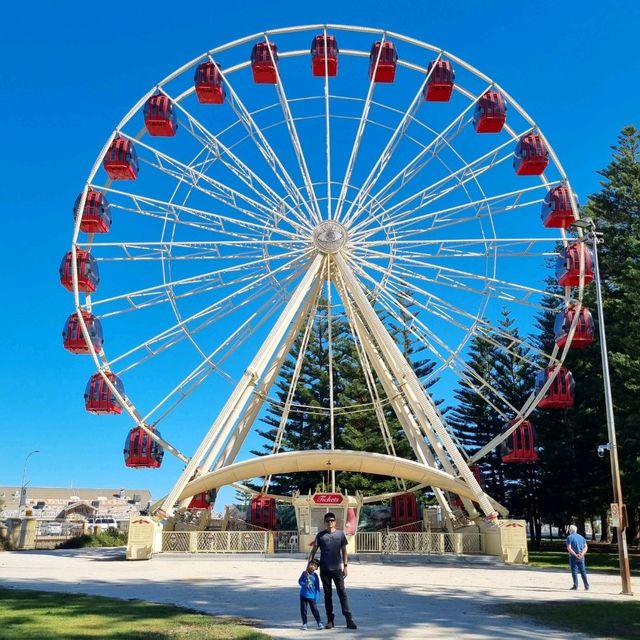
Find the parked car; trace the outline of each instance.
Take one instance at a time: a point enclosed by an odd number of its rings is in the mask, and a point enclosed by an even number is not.
[[[92,532],[95,530],[98,532],[105,531],[110,528],[118,529],[118,524],[115,518],[111,516],[96,516],[88,519],[87,523],[89,531]]]

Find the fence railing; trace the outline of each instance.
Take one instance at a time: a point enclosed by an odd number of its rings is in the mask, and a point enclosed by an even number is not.
[[[269,541],[273,540],[273,551],[277,553],[298,553],[298,536],[296,531],[171,531],[162,533],[162,552],[210,553],[269,553],[271,546]],[[360,532],[356,534],[355,549],[356,553],[411,554],[476,554],[484,551],[483,534],[477,533],[419,533],[388,531]]]
[[[211,553],[266,553],[268,549],[268,532],[242,531],[175,531],[162,533],[162,551],[170,552]]]
[[[481,553],[483,549],[483,538],[481,533],[467,533],[423,532],[418,533],[391,531],[380,531],[376,532],[360,532],[356,534],[356,553],[416,554],[466,554]]]

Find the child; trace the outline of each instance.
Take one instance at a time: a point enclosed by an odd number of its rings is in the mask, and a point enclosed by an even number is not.
[[[309,605],[313,616],[317,624],[317,629],[322,629],[323,627],[319,613],[316,605],[319,595],[320,588],[318,575],[315,573],[319,565],[317,561],[314,559],[309,561],[306,569],[301,575],[298,581],[300,587],[300,610],[302,621],[302,630],[307,630],[307,604]]]

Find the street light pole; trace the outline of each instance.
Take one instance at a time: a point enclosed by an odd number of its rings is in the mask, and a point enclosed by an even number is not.
[[[626,520],[623,508],[623,500],[620,475],[617,444],[609,370],[601,284],[597,245],[603,241],[602,234],[597,234],[595,223],[591,218],[580,220],[572,225],[585,231],[584,242],[591,244],[593,255],[594,276],[602,366],[606,414],[613,494],[613,504],[617,505],[619,522],[616,528],[621,581],[622,581],[622,594],[633,595],[631,588],[631,581],[628,552],[626,538]]]
[[[21,514],[23,509],[26,505],[26,486],[27,482],[25,482],[26,478],[26,473],[28,461],[31,456],[41,451],[37,450],[33,450],[27,454],[24,462],[23,469],[21,486],[19,508],[19,515]]]

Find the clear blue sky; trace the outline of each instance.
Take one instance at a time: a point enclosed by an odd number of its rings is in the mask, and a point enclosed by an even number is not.
[[[2,177],[0,183],[3,249],[0,431],[0,485],[19,485],[26,454],[36,448],[42,452],[30,459],[28,478],[32,486],[144,487],[158,497],[171,486],[178,470],[175,462],[156,472],[127,470],[122,461],[122,445],[128,423],[87,415],[81,399],[91,364],[62,350],[60,334],[63,322],[72,309],[72,298],[59,286],[57,269],[62,255],[68,250],[72,233],[71,207],[104,141],[128,109],[152,86],[180,65],[214,46],[264,29],[324,22],[387,28],[425,41],[454,53],[501,83],[534,118],[552,143],[581,200],[598,189],[597,170],[607,165],[617,133],[625,124],[640,124],[640,57],[637,52],[640,6],[634,0],[602,2],[535,1],[381,2],[198,2],[183,4],[161,0],[153,3],[62,3],[11,3],[3,9],[3,36],[0,42]],[[193,425],[194,444],[206,425]]]

